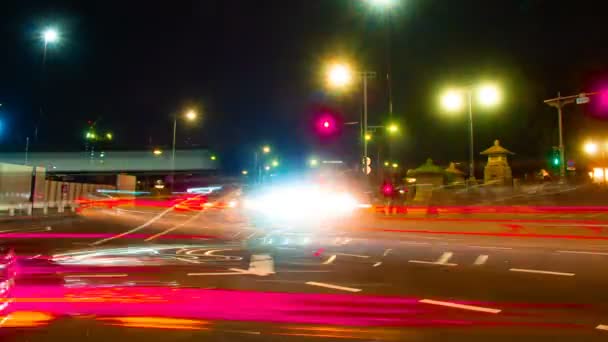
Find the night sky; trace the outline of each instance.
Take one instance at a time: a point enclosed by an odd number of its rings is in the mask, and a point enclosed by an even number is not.
[[[542,103],[543,99],[599,89],[608,82],[607,7],[599,1],[499,0],[400,0],[389,14],[373,8],[364,0],[323,0],[113,1],[4,1],[0,4],[2,49],[0,56],[1,150],[23,151],[26,136],[32,137],[41,102],[43,110],[37,143],[32,141],[34,150],[82,150],[87,120],[97,121],[97,128],[114,132],[113,149],[140,149],[170,145],[172,116],[194,106],[203,113],[203,119],[194,126],[179,124],[178,147],[207,147],[218,153],[228,170],[237,170],[249,163],[253,148],[269,142],[282,159],[298,161],[313,153],[347,159],[357,156],[356,127],[346,126],[338,137],[319,140],[310,123],[321,108],[336,112],[346,121],[358,120],[361,108],[359,87],[339,95],[324,88],[322,73],[325,61],[343,56],[363,70],[377,71],[378,77],[370,82],[370,124],[386,123],[388,102],[386,75],[389,60],[392,65],[394,116],[405,127],[401,137],[392,143],[392,158],[412,167],[431,157],[441,164],[467,159],[468,139],[466,115],[447,115],[438,107],[438,95],[447,86],[493,80],[503,88],[505,98],[500,107],[491,110],[475,109],[476,153],[490,146],[497,137],[504,146],[517,153],[516,162],[523,166],[541,164],[557,142],[556,111]],[[566,142],[571,157],[576,158],[582,141],[589,136],[608,140],[608,127],[599,107],[592,105],[567,107],[565,120]],[[40,30],[54,24],[61,32],[60,44],[49,47],[46,64],[43,70]]]

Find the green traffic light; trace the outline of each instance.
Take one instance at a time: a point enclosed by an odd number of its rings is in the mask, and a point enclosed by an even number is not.
[[[553,160],[553,164],[557,166],[558,165],[560,164],[559,159],[560,158],[554,158]]]

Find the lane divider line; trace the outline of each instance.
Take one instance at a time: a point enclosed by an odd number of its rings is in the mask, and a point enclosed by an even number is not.
[[[411,263],[424,264],[428,264],[446,266],[457,266],[457,264],[451,263],[440,263],[428,261],[416,260],[410,260],[407,262]]]
[[[386,249],[383,254],[384,258],[385,257],[393,250],[390,248],[388,249]]]
[[[195,219],[199,217],[199,216],[202,212],[199,213],[191,217],[185,221],[170,228],[166,230],[151,236],[145,239],[144,241],[150,241],[175,230],[186,225],[187,224],[191,222]]]
[[[562,250],[558,250],[557,253],[572,254],[576,254],[595,255],[601,255],[608,256],[608,252],[599,252],[581,251],[576,251]]]
[[[173,206],[166,209],[143,224],[123,233],[119,234],[103,239],[97,241],[90,244],[92,246],[94,246],[99,245],[112,240],[131,234],[148,226],[152,224],[163,217],[164,215],[173,210],[175,210]]]
[[[570,277],[575,275],[575,273],[560,272],[550,271],[539,270],[527,269],[512,268],[508,270],[514,272],[533,273],[542,274],[553,275],[566,276],[570,276]]]
[[[363,290],[355,288],[340,286],[326,283],[316,282],[306,282],[305,284],[313,286],[315,286],[333,289],[351,292],[359,292]]]
[[[382,263],[383,262],[378,262],[374,264],[373,263],[373,267],[377,267],[381,265]]]
[[[363,255],[354,254],[342,253],[335,253],[336,255],[347,256],[361,258],[368,258],[371,256]]]
[[[332,263],[333,263],[333,262],[337,257],[336,255],[332,255],[324,262],[323,263],[324,265],[328,265]]]
[[[460,309],[467,310],[482,312],[496,314],[500,313],[501,311],[500,309],[496,309],[477,306],[470,305],[460,304],[449,302],[439,301],[427,299],[423,299],[418,302],[422,303],[436,305],[443,306]]]
[[[474,262],[474,265],[482,265],[486,263],[489,257],[488,255],[479,255]]]

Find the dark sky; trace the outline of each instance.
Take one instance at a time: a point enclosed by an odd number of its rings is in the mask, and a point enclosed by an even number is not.
[[[371,8],[365,0],[321,0],[115,1],[4,1],[0,4],[2,49],[0,56],[1,149],[22,151],[26,135],[31,137],[39,115],[39,104],[44,103],[39,138],[33,149],[81,150],[87,120],[97,120],[99,129],[114,131],[114,148],[148,148],[152,145],[170,145],[172,115],[194,105],[204,113],[203,120],[193,127],[180,124],[178,146],[207,146],[220,154],[228,168],[236,169],[248,162],[253,147],[270,142],[281,157],[296,160],[320,151],[355,157],[357,127],[345,127],[339,137],[320,143],[309,124],[319,108],[329,108],[341,114],[345,120],[357,120],[361,108],[358,88],[340,96],[325,90],[322,78],[323,63],[333,57],[347,57],[362,69],[378,72],[378,79],[370,81],[370,125],[386,122],[387,102],[386,70],[390,59],[393,71],[394,115],[405,127],[402,137],[393,143],[393,157],[408,165],[419,164],[429,156],[443,163],[468,158],[466,115],[447,116],[437,107],[439,92],[447,86],[492,80],[503,86],[506,98],[498,109],[475,111],[477,152],[489,146],[496,137],[517,154],[520,162],[543,160],[557,142],[556,112],[542,103],[545,98],[599,89],[608,79],[607,9],[600,1],[500,0],[401,0],[391,13],[390,32],[386,13]],[[579,150],[581,140],[589,135],[608,139],[607,125],[593,106],[571,106],[565,113],[566,141],[573,153]],[[46,66],[43,71],[40,29],[55,24],[61,31],[61,43],[49,48]]]

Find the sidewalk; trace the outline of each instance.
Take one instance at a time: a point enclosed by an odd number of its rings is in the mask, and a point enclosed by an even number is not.
[[[56,218],[69,217],[73,217],[78,215],[77,211],[72,211],[71,208],[66,208],[63,213],[59,213],[56,208],[53,208],[48,210],[47,214],[44,214],[43,209],[34,209],[31,215],[27,215],[26,210],[18,211],[14,211],[14,216],[10,216],[8,211],[0,211],[0,225],[4,223],[15,222],[21,222],[31,220],[40,220]]]

